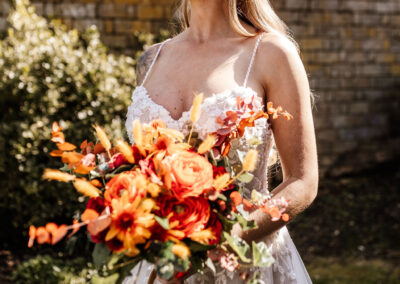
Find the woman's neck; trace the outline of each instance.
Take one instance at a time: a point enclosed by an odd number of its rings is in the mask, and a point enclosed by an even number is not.
[[[191,11],[189,28],[187,31],[189,37],[199,43],[216,38],[238,36],[238,35],[231,26],[229,22],[229,15],[225,8],[226,2],[223,0],[191,0]]]

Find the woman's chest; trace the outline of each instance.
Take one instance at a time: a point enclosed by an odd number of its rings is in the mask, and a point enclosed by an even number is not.
[[[151,72],[151,76],[145,85],[149,95],[154,102],[163,106],[168,110],[174,119],[178,119],[184,111],[188,110],[192,104],[194,95],[198,93],[203,93],[205,98],[229,89],[233,89],[243,85],[248,65],[248,54],[239,52],[224,54],[220,52],[198,53],[191,52],[179,54],[179,51],[173,54],[168,53],[159,59]],[[250,86],[259,94],[263,95],[263,90],[252,80]]]

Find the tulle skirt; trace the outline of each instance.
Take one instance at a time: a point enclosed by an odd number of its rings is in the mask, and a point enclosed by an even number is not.
[[[267,245],[275,261],[270,267],[264,268],[250,268],[249,271],[258,272],[260,276],[259,278],[267,284],[305,284],[312,283],[302,260],[285,226],[278,231],[267,237],[263,240]],[[204,274],[195,274],[185,280],[185,283],[192,284],[209,284],[213,283],[218,284],[240,284],[244,283],[238,272],[228,272],[225,270],[217,270],[216,274],[208,271]],[[122,284],[146,284],[154,267],[146,261],[142,261],[132,269],[131,276],[126,278]],[[158,284],[160,282],[154,281]]]

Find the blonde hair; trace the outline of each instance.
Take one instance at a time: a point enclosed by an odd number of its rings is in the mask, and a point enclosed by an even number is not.
[[[280,33],[294,43],[298,51],[298,46],[296,42],[293,38],[287,26],[278,16],[270,4],[269,0],[224,0],[227,6],[229,16],[229,20],[232,27],[238,34],[248,37],[252,37],[256,35],[256,33],[251,33],[243,26],[242,21],[254,27],[259,31]],[[190,0],[181,0],[177,13],[177,17],[183,30],[190,26]]]

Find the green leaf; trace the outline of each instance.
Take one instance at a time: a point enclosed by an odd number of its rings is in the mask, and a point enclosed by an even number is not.
[[[252,181],[254,177],[254,175],[250,173],[246,172],[246,173],[241,174],[237,179],[242,182],[244,183],[248,183]]]
[[[244,211],[244,206],[245,205],[241,204],[237,206],[236,207],[237,211],[241,214],[236,214],[236,215],[241,217],[247,220],[249,217],[249,211],[248,213],[245,209]]]
[[[247,255],[248,255],[250,251],[250,247],[244,240],[237,236],[232,236],[228,233],[224,231],[224,236],[230,246],[236,253],[242,261],[247,263],[251,262]]]
[[[177,257],[174,263],[174,270],[178,272],[184,272],[188,270],[189,268],[189,258],[184,259]]]
[[[224,201],[227,201],[227,197],[225,195],[221,194],[219,194],[218,197],[218,199],[220,199]]]
[[[258,226],[256,224],[254,220],[249,221],[241,215],[239,214],[233,213],[234,215],[237,219],[237,221],[240,225],[243,231],[247,231],[253,229],[257,229]]]
[[[91,283],[94,284],[113,284],[117,282],[119,278],[119,276],[118,272],[107,277],[93,276],[91,280]]]
[[[257,243],[253,241],[252,244],[253,262],[254,266],[263,267],[267,267],[271,266],[274,262],[275,261],[271,254],[269,252],[267,246],[264,242],[261,242]]]
[[[112,257],[109,257],[109,260],[107,264],[108,268],[111,268],[121,260],[124,256],[124,254],[115,253],[110,256]]]
[[[111,254],[111,252],[106,245],[107,244],[101,243],[97,243],[99,244],[96,244],[92,253],[93,262],[96,267],[100,267],[108,262]]]
[[[262,141],[256,137],[254,135],[248,142],[250,145],[257,146],[262,144]]]
[[[172,262],[165,259],[160,259],[157,263],[157,273],[162,279],[169,280],[172,278],[175,272],[174,265]]]
[[[61,168],[59,168],[60,171],[69,172],[70,169],[69,168],[68,164],[63,164],[65,165]]]
[[[223,230],[227,232],[230,232],[233,226],[236,222],[235,220],[231,220],[227,218],[227,217],[223,215],[218,212],[216,212],[217,215],[223,226]]]
[[[170,228],[169,224],[169,220],[168,219],[164,217],[160,217],[155,215],[155,219],[160,225],[160,226],[166,230],[169,230]]]
[[[213,261],[209,258],[208,257],[205,263],[210,270],[211,270],[215,273],[216,273],[216,269],[214,264]]]
[[[210,246],[201,244],[196,242],[190,242],[189,247],[190,251],[193,253],[199,252],[203,252],[211,250],[214,246]]]

